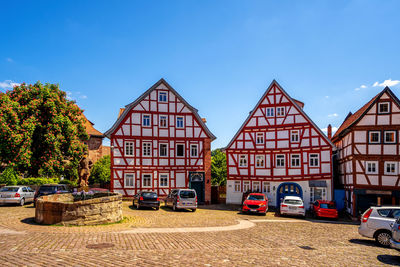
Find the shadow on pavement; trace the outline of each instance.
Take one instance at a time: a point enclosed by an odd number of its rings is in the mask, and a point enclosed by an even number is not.
[[[400,256],[386,255],[378,255],[377,258],[380,262],[394,266],[400,266]]]
[[[30,217],[28,218],[22,219],[21,222],[25,224],[40,226],[45,226],[47,225],[40,224],[35,222],[35,218],[34,217]]]
[[[378,246],[375,242],[375,241],[371,239],[372,240],[364,239],[350,239],[349,242],[355,244],[363,245],[372,247],[376,247]]]

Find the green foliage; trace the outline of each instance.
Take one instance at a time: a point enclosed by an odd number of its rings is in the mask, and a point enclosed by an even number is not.
[[[62,180],[58,183],[63,184],[65,184],[70,186],[71,187],[77,187],[78,185],[76,180],[70,181],[72,180],[63,179],[65,180]]]
[[[16,172],[15,171],[12,167],[7,167],[0,176],[0,184],[13,185],[17,185],[18,181],[18,177]]]
[[[89,182],[90,184],[97,183],[103,184],[108,182],[110,181],[111,169],[111,159],[109,155],[107,155],[98,160],[94,165],[91,171],[91,174],[89,178]]]
[[[226,185],[227,175],[226,154],[221,151],[221,149],[217,149],[212,151],[211,166],[211,175],[212,185]]]
[[[20,178],[18,181],[18,185],[35,185],[52,184],[57,184],[59,183],[59,179],[57,178],[39,177],[34,177],[36,178]]]
[[[88,136],[85,129],[81,109],[72,101],[67,100],[65,92],[60,90],[58,85],[52,84],[42,84],[38,82],[33,85],[22,84],[9,91],[0,94],[0,165],[11,166],[19,173],[23,173],[30,177],[47,176],[61,176],[70,177],[69,170],[77,168],[80,159],[87,148],[82,141],[87,140]]]

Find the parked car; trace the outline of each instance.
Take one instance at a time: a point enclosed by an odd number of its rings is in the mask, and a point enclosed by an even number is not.
[[[390,240],[390,245],[391,247],[396,249],[400,251],[400,218],[398,218],[393,225],[391,230],[392,234],[392,238]]]
[[[280,214],[283,215],[289,215],[300,216],[305,217],[305,209],[303,201],[300,197],[294,196],[285,196],[283,200],[280,205]]]
[[[157,194],[157,193],[149,191],[141,191],[143,192],[138,192],[133,198],[133,206],[134,206],[138,209],[140,209],[142,207],[147,207],[154,208],[157,210],[159,210],[160,206],[160,200]]]
[[[312,208],[313,216],[316,218],[327,218],[338,219],[338,211],[336,207],[336,205],[333,201],[319,200],[318,200],[313,203]]]
[[[175,211],[175,210],[180,209],[191,209],[191,211],[195,212],[197,208],[197,195],[195,190],[191,189],[173,189],[168,195],[166,199],[165,200],[165,206],[170,207]]]
[[[6,186],[0,189],[0,204],[9,204],[13,203],[18,204],[22,206],[26,203],[35,201],[34,200],[34,190],[29,187],[25,186]]]
[[[242,205],[242,212],[245,213],[253,212],[256,213],[260,213],[266,215],[268,208],[268,200],[263,193],[250,193],[244,201]]]
[[[374,238],[378,244],[382,246],[389,247],[390,245],[390,240],[392,236],[391,226],[396,220],[400,215],[400,206],[385,206],[377,207],[373,206],[375,207],[371,207],[363,213],[361,219],[361,223],[358,229],[359,234],[365,237]]]
[[[44,185],[41,185],[36,191],[34,197],[34,205],[35,205],[37,198],[44,195],[48,195],[66,193],[70,193],[70,191],[67,185],[63,184],[48,184]]]

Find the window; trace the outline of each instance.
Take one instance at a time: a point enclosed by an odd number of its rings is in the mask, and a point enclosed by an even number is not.
[[[277,114],[275,115],[280,116],[285,116],[285,107],[277,107],[277,111],[276,112]]]
[[[299,130],[292,130],[291,133],[291,142],[295,143],[299,142]]]
[[[151,187],[152,185],[152,175],[150,174],[143,174],[142,177],[142,187]]]
[[[253,182],[252,185],[253,189],[252,187],[253,192],[260,192],[260,183],[258,180],[257,182]]]
[[[176,117],[176,128],[183,128],[184,126],[184,117]]]
[[[256,136],[256,144],[264,144],[264,133],[257,133]]]
[[[150,115],[143,115],[142,118],[142,126],[149,127],[150,127],[151,123],[151,119]]]
[[[285,155],[276,155],[276,167],[285,167]]]
[[[198,145],[196,144],[191,144],[190,148],[191,146],[190,152],[191,150],[191,157],[198,157]]]
[[[270,193],[270,183],[268,182],[263,182],[263,193]]]
[[[160,144],[159,147],[159,156],[162,157],[167,157],[168,155],[168,145],[166,144]]]
[[[134,142],[132,142],[126,141],[125,144],[125,156],[133,156],[134,154]]]
[[[159,120],[159,127],[162,128],[167,128],[168,126],[168,119],[166,115],[160,115]]]
[[[143,143],[143,147],[142,154],[144,156],[151,156],[151,152],[152,144],[150,143]]]
[[[369,143],[380,143],[380,131],[370,131],[369,134]]]
[[[396,141],[396,131],[384,131],[384,143],[395,143]]]
[[[134,187],[134,174],[125,174],[124,185],[124,187]]]
[[[310,201],[311,203],[316,201],[317,200],[326,200],[326,188],[324,187],[310,187]]]
[[[385,162],[385,174],[390,175],[397,175],[397,167],[398,163],[396,162]]]
[[[377,167],[378,163],[376,162],[366,162],[366,174],[376,174],[378,173],[378,169]]]
[[[239,167],[247,167],[247,155],[240,155],[239,160]]]
[[[238,181],[235,181],[234,184],[234,192],[241,192],[241,188],[240,183],[242,182]]]
[[[310,162],[310,167],[318,167],[319,165],[319,154],[310,154],[309,158]]]
[[[256,155],[255,160],[256,158],[256,168],[262,168],[264,167],[265,157],[264,155]]]
[[[185,148],[184,144],[177,144],[176,147],[176,156],[179,157],[184,157],[185,153],[184,154]]]
[[[250,181],[243,181],[243,192],[247,192],[250,191]]]
[[[300,167],[300,155],[298,154],[293,154],[295,155],[291,155],[291,167]]]
[[[168,184],[169,176],[168,174],[160,174],[159,179],[159,187],[168,187],[169,183]]]
[[[167,92],[159,92],[159,102],[167,102]]]
[[[382,114],[389,113],[389,107],[390,103],[388,102],[381,102],[383,103],[378,103],[378,114]]]
[[[266,108],[266,116],[269,117],[273,117],[274,115],[274,108]]]

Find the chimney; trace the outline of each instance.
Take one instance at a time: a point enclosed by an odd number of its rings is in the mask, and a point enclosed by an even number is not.
[[[202,120],[205,124],[207,122],[206,118],[202,118]]]
[[[332,137],[332,127],[330,123],[327,128],[327,135],[330,140]]]

